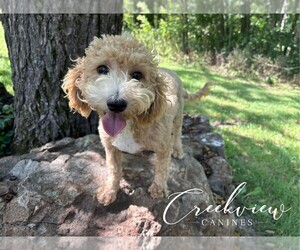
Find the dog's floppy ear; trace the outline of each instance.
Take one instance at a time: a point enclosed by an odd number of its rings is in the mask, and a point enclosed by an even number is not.
[[[68,70],[68,71],[63,81],[62,87],[63,91],[67,94],[66,97],[68,97],[69,101],[69,107],[73,110],[75,110],[79,112],[82,116],[87,117],[88,117],[91,112],[91,108],[89,106],[82,98],[80,89],[78,88],[78,84],[80,81],[82,73],[82,59],[81,59],[77,61],[77,65],[73,68]]]
[[[166,107],[166,102],[167,102],[166,98],[166,94],[167,86],[163,76],[159,75],[158,74],[155,80],[155,88],[154,86],[155,97],[154,101],[151,105],[147,112],[138,117],[139,122],[143,124],[148,124],[160,118],[164,111]]]

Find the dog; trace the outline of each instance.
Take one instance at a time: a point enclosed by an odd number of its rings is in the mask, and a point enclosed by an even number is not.
[[[164,197],[168,195],[168,189],[167,184],[171,155],[175,158],[182,159],[184,155],[181,139],[181,131],[183,119],[183,113],[184,99],[195,100],[208,94],[210,82],[206,84],[202,89],[193,94],[189,94],[183,89],[181,80],[175,73],[167,69],[159,68],[156,53],[148,49],[140,42],[130,34],[126,33],[121,35],[104,35],[100,38],[95,37],[86,50],[85,56],[76,60],[75,67],[69,69],[63,80],[62,88],[69,100],[69,107],[87,118],[93,109],[98,113],[100,120],[98,129],[102,143],[105,149],[106,159],[109,175],[104,186],[97,191],[97,197],[100,203],[108,205],[115,201],[122,175],[122,166],[123,152],[134,154],[146,150],[156,152],[156,162],[154,168],[154,179],[148,190],[152,198]]]

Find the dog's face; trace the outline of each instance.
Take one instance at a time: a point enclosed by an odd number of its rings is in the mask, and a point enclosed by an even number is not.
[[[87,117],[92,109],[96,110],[101,118],[103,127],[108,134],[115,137],[126,125],[126,121],[131,119],[137,122],[144,123],[150,123],[157,119],[162,113],[165,105],[165,84],[157,69],[157,63],[152,53],[132,36],[126,34],[119,36],[105,36],[102,38],[95,38],[86,50],[86,57],[79,59],[75,68],[69,70],[64,80],[63,87],[70,101],[69,104],[71,108],[76,110],[83,115]]]

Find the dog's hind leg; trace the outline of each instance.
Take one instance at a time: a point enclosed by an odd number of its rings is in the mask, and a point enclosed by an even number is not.
[[[174,120],[173,127],[172,135],[173,145],[173,150],[172,155],[174,158],[181,159],[184,157],[184,153],[183,150],[181,137],[182,133],[183,114],[182,107],[180,107],[178,112]]]

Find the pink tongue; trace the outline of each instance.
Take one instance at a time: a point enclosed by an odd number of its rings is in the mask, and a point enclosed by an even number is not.
[[[111,136],[114,137],[120,133],[125,127],[126,126],[126,122],[121,113],[111,113],[109,112],[103,117],[102,122],[103,127],[106,133]]]

